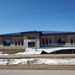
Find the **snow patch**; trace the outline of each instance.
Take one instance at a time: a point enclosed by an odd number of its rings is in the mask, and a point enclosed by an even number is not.
[[[57,47],[53,48],[46,48],[48,49],[43,48],[37,49],[37,51],[34,49],[30,48],[26,48],[26,51],[24,52],[20,52],[15,54],[15,55],[19,55],[28,54],[41,54],[42,51],[44,51],[48,53],[58,50],[67,49],[75,49],[75,47]]]
[[[28,64],[42,64],[55,65],[75,65],[75,59],[70,58],[64,59],[53,59],[39,58],[36,58],[32,59],[10,59],[9,61],[6,59],[2,60],[1,58],[0,61],[0,65],[16,65],[21,64],[19,65]]]

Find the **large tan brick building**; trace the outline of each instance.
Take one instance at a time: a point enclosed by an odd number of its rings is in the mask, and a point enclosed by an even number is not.
[[[4,34],[0,35],[0,47],[7,47],[5,46],[12,47],[16,47],[31,48],[35,48],[48,47],[63,46],[75,46],[75,32],[64,32],[50,31],[27,31],[27,32],[13,33],[8,34]]]

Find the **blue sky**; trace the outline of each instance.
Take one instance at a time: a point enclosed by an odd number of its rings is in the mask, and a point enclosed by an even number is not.
[[[42,30],[57,31],[75,31],[75,0],[0,0],[0,34],[7,33],[19,32],[24,31],[38,30]]]

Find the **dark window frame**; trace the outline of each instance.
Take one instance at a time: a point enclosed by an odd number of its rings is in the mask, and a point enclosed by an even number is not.
[[[3,42],[3,46],[10,46],[11,44],[11,39],[5,39]]]
[[[20,39],[15,39],[15,46],[20,46],[21,42]]]
[[[23,47],[24,44],[23,39],[21,39],[21,44]]]
[[[46,38],[46,45],[48,45],[48,38]]]
[[[49,38],[49,44],[52,44],[52,40],[53,39]]]
[[[73,45],[73,38],[71,38],[70,41],[71,45]]]
[[[60,37],[62,38],[57,38],[57,43],[60,44],[65,45],[65,38]]]
[[[35,42],[28,42],[28,47],[35,47]]]
[[[42,42],[42,44],[45,45],[45,39],[43,37]]]

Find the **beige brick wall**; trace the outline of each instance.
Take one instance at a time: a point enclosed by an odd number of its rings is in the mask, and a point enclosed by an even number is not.
[[[52,43],[56,43],[56,39],[59,38],[65,38],[65,45],[62,46],[75,46],[75,44],[71,45],[70,39],[73,38],[75,38],[75,34],[63,34],[61,35],[42,35],[41,38],[41,46],[42,44],[42,39],[45,38],[45,39],[48,38],[48,39],[51,38],[52,39]],[[48,42],[49,42],[49,41],[48,40]]]
[[[58,38],[65,38],[65,42],[67,42],[67,35],[63,34],[65,35],[54,35],[55,43],[57,39]]]
[[[24,40],[23,36],[15,36],[13,37],[12,38],[12,44],[16,43],[15,42],[15,40],[20,40],[20,42],[23,38]]]
[[[68,44],[69,42],[70,44],[70,40],[71,38],[75,38],[75,34],[69,34],[71,35],[67,35]]]
[[[24,47],[27,48],[28,48],[28,42],[35,42],[35,46],[34,49],[36,46],[37,45],[37,49],[38,48],[40,47],[40,33],[25,33],[24,36]],[[35,39],[28,39],[28,37],[35,37]],[[37,41],[37,43],[38,44],[36,44],[36,39]]]
[[[42,35],[41,38],[41,47],[43,44],[42,43],[43,41],[42,40],[47,38],[48,40],[48,44],[49,42],[49,40],[50,38],[53,44],[55,41],[55,37],[52,35]],[[46,45],[46,44],[45,43],[45,45]]]
[[[3,47],[3,44],[4,40],[8,39],[11,40],[11,45],[9,46],[15,47],[15,39],[21,39],[19,40],[23,39],[23,36],[9,36],[11,37],[7,36],[9,37],[3,36],[1,36],[0,39],[0,47]],[[22,46],[21,44],[20,46]]]

